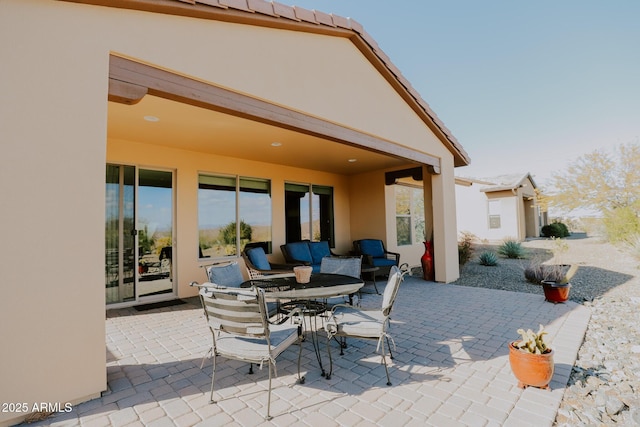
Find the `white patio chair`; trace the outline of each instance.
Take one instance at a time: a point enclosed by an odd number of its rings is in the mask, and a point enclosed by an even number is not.
[[[384,291],[381,308],[374,310],[366,310],[357,308],[350,305],[342,304],[334,306],[330,312],[326,327],[328,337],[327,346],[330,363],[329,373],[326,378],[330,378],[332,371],[331,342],[334,337],[340,337],[340,355],[344,354],[343,350],[346,346],[344,341],[347,337],[352,338],[377,340],[376,352],[381,349],[382,363],[384,364],[387,378],[387,385],[391,385],[386,358],[384,340],[386,340],[391,359],[393,359],[393,354],[391,350],[391,342],[395,343],[388,332],[390,322],[389,317],[401,283],[408,272],[408,264],[403,264],[400,268],[392,265],[387,284]]]
[[[266,419],[271,420],[270,408],[272,381],[272,375],[277,375],[276,366],[276,358],[292,344],[297,343],[299,347],[298,352],[298,383],[304,383],[305,377],[300,375],[300,370],[303,332],[301,322],[281,324],[274,324],[270,322],[267,313],[263,290],[258,288],[246,289],[230,289],[202,288],[199,292],[213,341],[213,365],[211,387],[210,403],[217,403],[214,399],[214,389],[217,356],[258,364],[261,368],[264,363],[268,363],[269,373],[268,398]],[[289,316],[299,317],[299,312],[293,310]]]

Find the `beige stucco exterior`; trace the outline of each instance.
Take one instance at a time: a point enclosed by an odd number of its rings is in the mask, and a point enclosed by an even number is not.
[[[456,186],[456,210],[458,229],[459,233],[466,232],[471,233],[480,239],[495,242],[510,239],[522,241],[529,237],[539,237],[541,224],[539,207],[536,203],[536,185],[529,174],[523,174],[513,180],[513,176],[481,179],[458,178]],[[491,227],[489,219],[491,203],[495,203],[494,208],[500,219],[499,227]],[[501,178],[506,178],[506,182],[500,182]]]
[[[347,38],[257,26],[49,0],[1,0],[0,5],[0,128],[2,132],[0,167],[3,202],[0,282],[6,292],[0,303],[0,339],[3,349],[0,370],[0,402],[80,402],[97,396],[106,389],[104,259],[105,164],[109,162],[172,170],[175,174],[175,279],[179,298],[195,295],[188,282],[203,279],[197,255],[197,181],[199,172],[238,174],[272,179],[273,248],[284,243],[283,182],[310,182],[334,187],[336,252],[348,252],[354,239],[369,237],[384,239],[388,249],[402,252],[402,261],[418,266],[423,244],[398,248],[395,242],[394,193],[384,183],[384,170],[347,175],[233,158],[172,147],[149,146],[139,141],[107,138],[109,55],[121,56],[196,79],[354,129],[433,156],[441,161],[440,175],[425,174],[425,192],[431,203],[435,244],[436,280],[449,283],[458,277],[454,184],[454,157],[450,151],[353,43]],[[0,412],[0,426],[20,419],[25,414]]]

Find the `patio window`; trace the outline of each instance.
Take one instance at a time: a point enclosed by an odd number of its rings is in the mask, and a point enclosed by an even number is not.
[[[285,183],[286,241],[288,243],[304,240],[319,241],[328,241],[331,247],[334,247],[334,219],[333,196],[333,187],[309,184]]]
[[[270,181],[266,179],[253,178],[236,176],[222,176],[199,174],[198,197],[199,258],[217,258],[229,256],[237,256],[247,243],[262,243],[266,250],[270,252],[272,239],[271,232],[271,190]]]
[[[397,245],[399,246],[412,244],[425,241],[424,197],[423,189],[400,185],[395,185]]]
[[[490,200],[488,203],[488,213],[489,229],[497,229],[501,228],[501,200]]]

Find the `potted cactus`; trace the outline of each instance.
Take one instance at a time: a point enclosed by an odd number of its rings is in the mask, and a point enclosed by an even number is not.
[[[526,331],[522,329],[516,330],[522,337],[520,340],[509,343],[509,359],[512,371],[518,380],[518,387],[523,388],[530,386],[547,389],[554,372],[554,363],[553,359],[554,351],[546,344],[544,337],[547,333],[544,329],[543,325],[540,325],[539,330],[534,333],[530,328]]]

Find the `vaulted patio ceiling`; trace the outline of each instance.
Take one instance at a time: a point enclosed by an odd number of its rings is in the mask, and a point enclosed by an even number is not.
[[[204,153],[213,153],[218,155],[347,175],[362,173],[367,171],[405,166],[407,162],[399,159],[334,142],[328,140],[275,126],[150,95],[146,95],[139,103],[131,106],[110,101],[108,107],[108,137]],[[158,118],[158,121],[149,121],[144,118]]]
[[[369,171],[418,164],[428,165],[432,173],[440,173],[440,159],[344,126],[330,122],[165,70],[117,56],[110,57],[109,85],[108,137],[265,162],[348,175]]]

